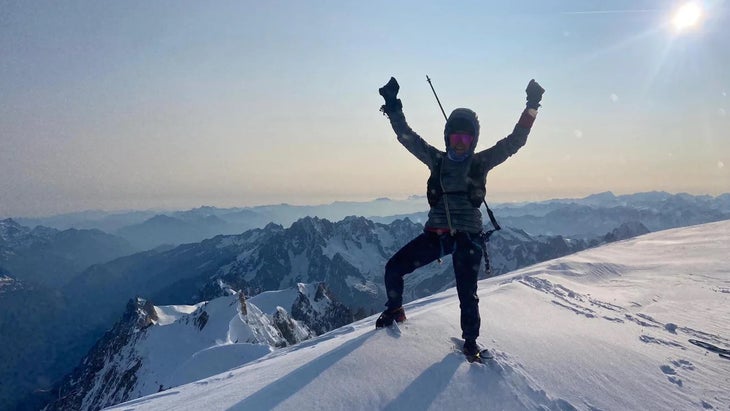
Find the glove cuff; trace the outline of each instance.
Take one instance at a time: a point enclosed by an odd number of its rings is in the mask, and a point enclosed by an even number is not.
[[[517,124],[520,126],[527,128],[531,128],[535,120],[537,113],[536,109],[530,108],[526,108],[523,112]]]

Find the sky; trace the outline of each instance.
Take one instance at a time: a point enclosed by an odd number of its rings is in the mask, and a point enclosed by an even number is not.
[[[399,80],[404,111],[412,128],[431,144],[443,150],[443,118],[425,78],[430,76],[446,111],[467,106],[478,113],[482,127],[478,150],[485,149],[510,133],[524,107],[526,84],[534,77],[547,91],[527,145],[488,175],[489,202],[533,201],[559,197],[576,197],[609,190],[619,194],[656,190],[716,195],[730,191],[730,96],[730,46],[730,4],[725,0],[700,1],[704,16],[696,26],[678,33],[670,22],[681,1],[640,1],[530,0],[511,5],[506,2],[358,1],[222,1],[218,2],[0,1],[0,218],[44,215],[92,209],[103,210],[249,206],[274,203],[309,204],[388,197],[396,199],[424,193],[429,170],[398,143],[386,118],[378,110],[383,101],[376,91],[393,76]]]

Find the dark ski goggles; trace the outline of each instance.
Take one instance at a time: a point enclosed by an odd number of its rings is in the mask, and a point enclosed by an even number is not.
[[[450,145],[455,145],[459,143],[461,143],[465,145],[470,146],[474,139],[472,135],[464,133],[454,133],[449,135],[449,141]]]

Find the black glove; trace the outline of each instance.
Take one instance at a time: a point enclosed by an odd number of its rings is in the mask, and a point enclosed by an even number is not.
[[[388,83],[384,86],[379,89],[379,94],[385,99],[385,103],[380,109],[384,114],[388,114],[393,112],[402,110],[402,104],[400,100],[396,98],[399,90],[399,85],[397,81],[394,77],[391,77]]]
[[[545,91],[533,78],[529,83],[526,89],[527,97],[527,108],[537,109],[540,107],[540,103],[542,96]]]

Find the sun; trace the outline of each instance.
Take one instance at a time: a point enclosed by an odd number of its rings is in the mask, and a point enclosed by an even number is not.
[[[676,31],[683,31],[689,29],[698,25],[702,16],[702,9],[697,3],[691,2],[683,5],[676,11],[672,19],[672,23]]]

